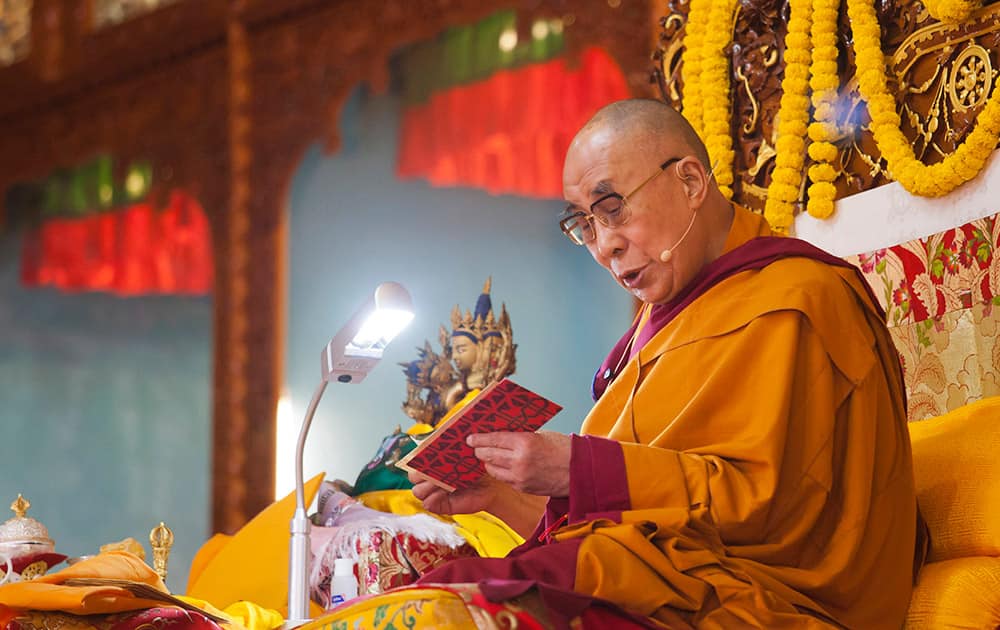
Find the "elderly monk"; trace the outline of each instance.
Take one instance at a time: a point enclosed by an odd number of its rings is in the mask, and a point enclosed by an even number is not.
[[[505,558],[458,560],[428,574],[423,581],[516,584],[550,593],[546,603],[608,600],[632,614],[679,628],[900,628],[922,554],[900,365],[880,310],[857,270],[804,242],[776,236],[761,217],[730,203],[714,183],[705,147],[681,115],[657,100],[617,102],[600,111],[574,138],[564,164],[564,195],[569,204],[560,226],[642,304],[638,317],[594,377],[595,404],[577,437],[548,432],[482,434],[468,438],[491,477],[474,489],[447,493],[415,478],[414,492],[429,510],[448,513],[488,510],[528,536],[528,542]]]

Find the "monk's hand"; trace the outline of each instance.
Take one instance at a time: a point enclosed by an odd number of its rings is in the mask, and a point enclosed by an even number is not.
[[[550,497],[563,497],[569,495],[570,474],[571,437],[560,433],[545,431],[532,432],[500,432],[470,435],[467,439],[467,444],[474,448],[476,457],[482,461],[488,474],[495,479],[508,484],[515,489],[524,493]]]
[[[414,485],[412,489],[414,495],[423,502],[423,507],[428,511],[440,514],[467,514],[492,509],[502,491],[501,484],[495,480],[488,477],[482,477],[474,486],[449,492],[430,482],[417,473],[411,471],[407,476]]]

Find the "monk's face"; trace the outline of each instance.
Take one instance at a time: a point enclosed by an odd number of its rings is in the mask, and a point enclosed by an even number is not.
[[[643,148],[654,143],[629,142],[606,129],[598,128],[582,134],[575,139],[568,152],[564,168],[564,197],[574,210],[589,212],[591,204],[612,191],[627,196],[669,158],[684,157],[682,161],[671,165],[627,200],[630,217],[624,225],[611,229],[594,220],[595,239],[586,245],[593,258],[612,275],[620,286],[645,303],[660,303],[670,300],[694,277],[706,261],[707,237],[697,221],[691,222],[698,205],[693,201],[683,178],[684,169],[694,158],[680,145]],[[672,249],[668,262],[660,260],[666,248]],[[677,246],[690,224],[692,229]]]

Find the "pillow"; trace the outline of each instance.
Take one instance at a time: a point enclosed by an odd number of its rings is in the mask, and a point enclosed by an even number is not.
[[[938,417],[909,423],[918,503],[929,528],[931,546],[928,560],[932,562],[949,559],[981,555],[1000,556],[1000,456],[1000,397],[992,397],[959,408]]]
[[[228,540],[213,538],[207,542],[205,554],[199,551],[196,557],[207,556],[207,560],[201,559],[199,572],[190,579],[186,596],[207,601],[219,609],[224,609],[241,600],[248,600],[262,607],[285,612],[287,605],[289,527],[295,508],[295,495],[294,491],[283,499],[272,504],[263,510]],[[304,486],[306,504],[310,505],[324,476],[320,474],[309,480]]]
[[[397,619],[405,622],[407,628],[476,628],[477,624],[460,596],[447,588],[425,587],[407,587],[374,596],[366,596],[352,600],[327,612],[297,630],[325,630],[331,628],[370,628],[395,627],[391,622]],[[388,626],[381,626],[386,620],[390,622]]]
[[[952,628],[995,628],[1000,626],[1000,558],[986,557],[971,557],[931,563],[921,568],[908,611],[905,626],[905,630],[938,630]]]
[[[216,533],[204,543],[201,546],[197,551],[192,561],[189,571],[187,586],[184,592],[190,592],[193,586],[199,578],[204,569],[211,561],[228,543],[232,539],[231,535],[220,533]]]

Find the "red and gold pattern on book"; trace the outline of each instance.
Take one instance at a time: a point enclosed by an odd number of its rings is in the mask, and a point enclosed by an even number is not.
[[[486,388],[463,409],[440,427],[397,464],[400,468],[416,472],[437,485],[449,491],[472,486],[486,473],[483,465],[466,442],[467,436],[477,433],[506,432],[530,432],[538,429],[563,408],[559,405],[507,379],[503,379]]]

